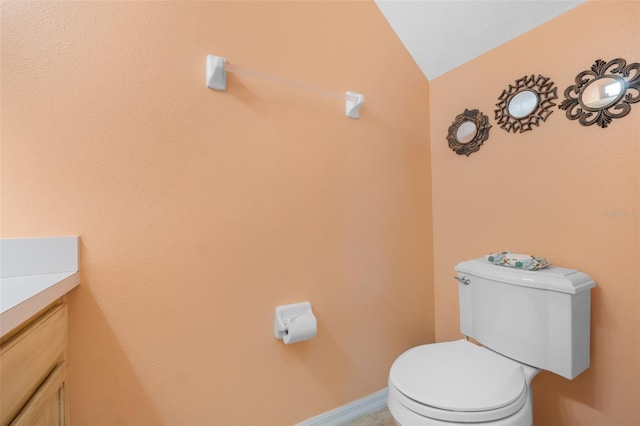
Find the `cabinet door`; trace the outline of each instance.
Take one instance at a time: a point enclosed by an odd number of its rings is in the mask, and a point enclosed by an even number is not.
[[[5,425],[11,421],[33,395],[60,362],[64,359],[67,339],[67,310],[66,305],[59,305],[52,308],[23,330],[0,347],[0,387],[1,391],[0,406],[0,424]]]
[[[68,417],[66,412],[65,391],[66,363],[64,362],[57,366],[47,379],[33,396],[14,420],[9,424],[12,426],[64,426],[68,424]]]

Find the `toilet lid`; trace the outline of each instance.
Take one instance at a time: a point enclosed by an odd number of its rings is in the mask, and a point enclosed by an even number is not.
[[[478,411],[493,410],[511,404],[521,396],[526,386],[526,382],[521,364],[464,340],[458,341],[432,344],[415,347],[400,355],[391,368],[389,379],[400,392],[419,403],[445,410],[458,411]]]

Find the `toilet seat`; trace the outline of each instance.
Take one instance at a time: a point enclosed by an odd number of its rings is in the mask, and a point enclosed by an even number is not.
[[[523,369],[523,365],[489,350],[464,340],[432,344],[415,347],[405,352],[394,362],[389,375],[389,397],[395,399],[408,409],[418,414],[434,419],[461,423],[491,421],[507,417],[515,413],[526,404],[528,396],[528,386]]]

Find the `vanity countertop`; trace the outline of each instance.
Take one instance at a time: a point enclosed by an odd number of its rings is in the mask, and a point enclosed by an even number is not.
[[[0,336],[4,336],[16,327],[57,299],[63,296],[74,288],[79,285],[78,258],[78,236],[70,237],[12,239],[0,239]]]

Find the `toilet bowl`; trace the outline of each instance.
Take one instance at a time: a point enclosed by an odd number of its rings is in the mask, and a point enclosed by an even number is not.
[[[478,423],[504,426],[511,425],[532,425],[532,414],[530,384],[532,379],[540,370],[517,362],[465,340],[417,346],[400,355],[391,368],[388,384],[388,407],[396,422],[402,425],[467,425],[471,423]]]
[[[571,380],[588,368],[590,361],[590,290],[596,284],[588,275],[572,269],[553,267],[533,271],[511,268],[494,264],[487,258],[479,258],[456,264],[458,286],[460,325],[461,334],[478,342],[478,345],[467,340],[429,344],[411,348],[399,356],[391,367],[388,382],[388,407],[395,421],[401,426],[436,425],[450,426],[477,424],[499,426],[529,426],[533,424],[531,381],[540,370],[552,372]]]

